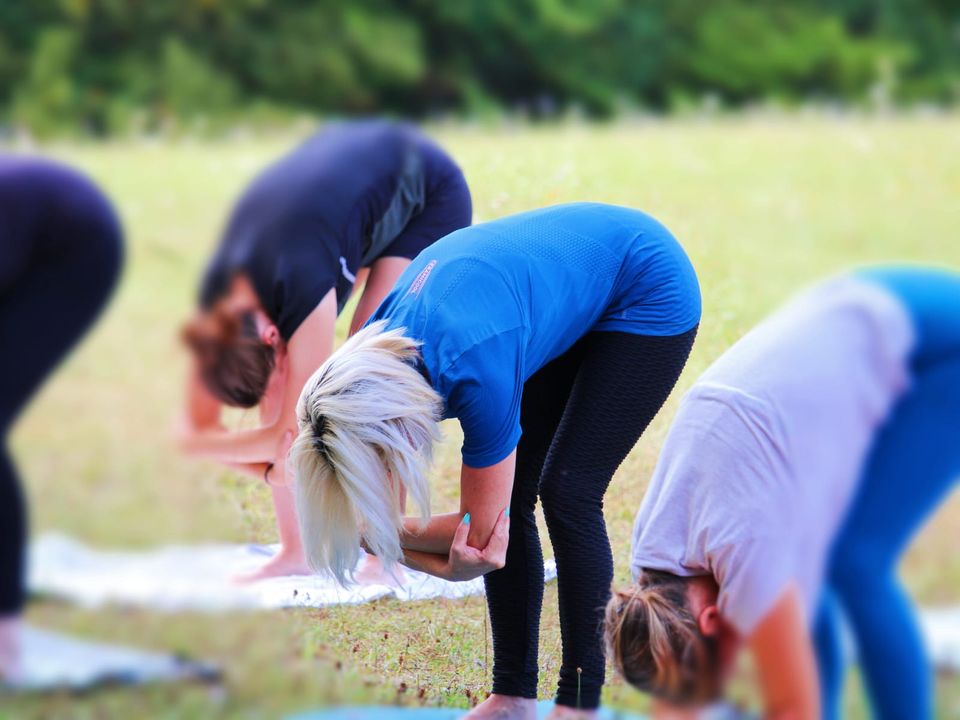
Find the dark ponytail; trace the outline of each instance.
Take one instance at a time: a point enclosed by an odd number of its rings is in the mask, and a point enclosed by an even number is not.
[[[197,359],[202,382],[216,398],[227,405],[244,408],[251,408],[258,405],[265,391],[276,360],[274,348],[260,339],[253,312],[247,312],[237,315],[215,307],[207,314],[191,321],[183,330],[183,339]]]

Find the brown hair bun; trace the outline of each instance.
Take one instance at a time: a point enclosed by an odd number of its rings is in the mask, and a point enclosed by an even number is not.
[[[630,684],[640,690],[677,705],[700,704],[715,700],[721,691],[717,640],[702,634],[686,600],[689,579],[659,571],[644,571],[637,583],[625,589],[614,590],[605,612],[605,640],[607,652],[617,672]]]
[[[217,399],[228,405],[245,408],[251,408],[257,405],[265,392],[276,361],[274,348],[260,339],[253,311],[239,314],[230,313],[218,307],[191,320],[182,331],[183,340],[196,357],[202,382]]]

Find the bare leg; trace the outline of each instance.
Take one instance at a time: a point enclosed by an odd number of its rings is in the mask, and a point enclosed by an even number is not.
[[[278,554],[259,568],[251,572],[239,575],[233,579],[241,585],[275,577],[309,575],[313,574],[306,561],[297,523],[294,495],[290,486],[273,485],[271,489],[281,548]],[[368,556],[356,576],[358,584],[381,584],[396,585],[403,582],[405,576],[399,566],[391,573],[386,572],[381,561],[373,556]]]
[[[372,555],[367,555],[365,560],[356,574],[356,582],[361,585],[382,584],[382,585],[399,586],[405,581],[405,575],[403,569],[400,565],[396,565],[392,571],[388,571],[381,560],[377,557]]]
[[[275,485],[271,488],[281,547],[279,553],[257,570],[238,576],[235,581],[247,583],[274,577],[313,574],[306,562],[296,517],[294,495],[290,486]]]

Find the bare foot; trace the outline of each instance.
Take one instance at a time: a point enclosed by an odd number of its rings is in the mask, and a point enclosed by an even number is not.
[[[492,694],[464,716],[464,720],[535,720],[537,715],[536,708],[536,700],[496,694]]]
[[[313,571],[309,568],[303,555],[302,551],[288,551],[282,548],[279,553],[259,568],[253,571],[239,574],[233,577],[232,581],[237,584],[248,584],[267,579],[277,577],[312,575]]]
[[[597,717],[598,711],[594,709],[588,710],[572,708],[567,706],[555,705],[551,712],[547,717],[547,720],[591,720]]]
[[[22,624],[19,616],[0,618],[0,685],[7,683],[15,683],[20,679],[21,665],[20,667],[21,651],[20,637]]]
[[[388,572],[385,568],[380,558],[372,555],[367,555],[363,563],[357,572],[355,578],[357,583],[363,585],[379,584],[382,585],[397,586],[402,584],[405,580],[405,576],[402,569],[399,565],[395,566],[392,572]]]

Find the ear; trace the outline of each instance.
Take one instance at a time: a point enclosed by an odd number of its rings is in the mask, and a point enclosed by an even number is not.
[[[716,604],[707,604],[701,610],[697,618],[697,622],[700,632],[706,637],[716,637],[720,635],[723,628],[723,622],[720,613]]]
[[[278,329],[274,323],[266,323],[262,328],[260,332],[260,338],[263,343],[272,347],[277,348],[281,343],[281,337]]]

